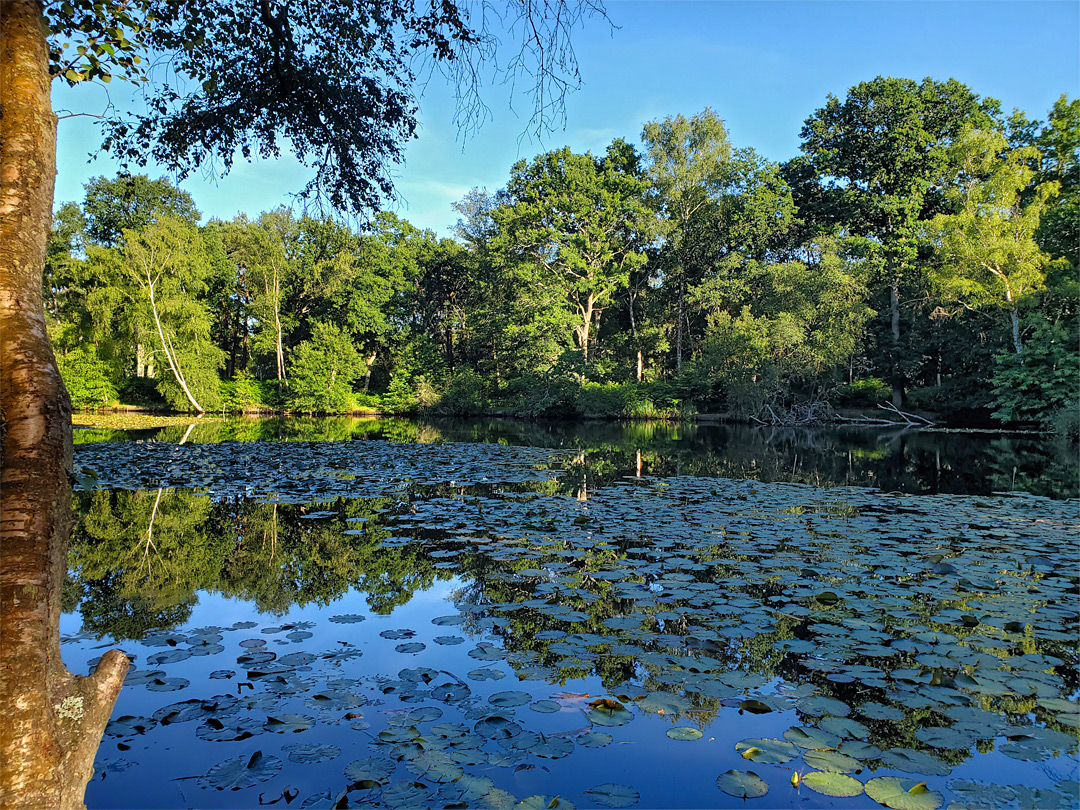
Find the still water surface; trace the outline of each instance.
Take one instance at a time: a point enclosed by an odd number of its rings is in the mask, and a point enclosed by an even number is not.
[[[66,663],[77,672],[114,644],[134,659],[86,795],[88,807],[640,807],[1076,807],[1080,613],[1075,454],[1037,437],[888,431],[776,431],[718,426],[525,424],[507,421],[425,423],[342,419],[199,423],[148,431],[78,430],[76,464],[80,482],[62,629]]]

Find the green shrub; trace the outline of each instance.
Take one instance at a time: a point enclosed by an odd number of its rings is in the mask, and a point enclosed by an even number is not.
[[[527,375],[511,382],[507,387],[507,397],[510,401],[510,411],[516,416],[527,418],[558,418],[579,415],[576,398],[579,384],[569,378],[551,375]]]
[[[378,395],[367,392],[355,392],[353,397],[355,408],[361,410],[372,410],[379,411],[383,408],[381,399]]]
[[[486,414],[490,410],[488,383],[473,369],[456,372],[449,380],[445,390],[431,409],[438,414],[456,416],[479,415]]]
[[[1052,429],[1056,435],[1072,443],[1080,443],[1080,401],[1073,401],[1060,410],[1051,420]]]
[[[68,390],[73,406],[78,407],[100,407],[106,405],[117,398],[117,392],[108,375],[108,365],[98,358],[92,348],[81,347],[56,357],[61,375]]]
[[[415,388],[407,375],[400,374],[394,376],[387,390],[380,398],[380,406],[382,411],[389,414],[402,414],[414,412],[419,407],[419,400],[416,395]]]
[[[204,363],[189,363],[182,366],[186,384],[201,407],[208,412],[220,411],[222,406],[222,395],[221,380],[216,368]],[[169,368],[166,366],[157,370],[162,376],[157,379],[157,390],[172,409],[179,412],[190,412],[195,410]]]
[[[1034,324],[1033,332],[1024,345],[1022,356],[1013,352],[997,355],[995,372],[992,378],[994,417],[1006,422],[1034,422],[1048,428],[1057,414],[1065,410],[1080,398],[1080,353],[1077,349],[1077,334],[1060,324],[1053,324],[1040,317]]]
[[[575,410],[578,415],[587,418],[616,418],[626,415],[627,405],[631,398],[627,386],[616,383],[602,383],[588,382],[577,390],[574,399]]]
[[[236,374],[234,380],[222,382],[221,386],[222,390],[223,410],[234,413],[253,412],[273,409],[263,398],[266,392],[266,384],[254,379],[248,372],[242,371]]]
[[[289,361],[290,373],[286,400],[289,410],[311,413],[340,413],[352,410],[353,399],[351,384],[359,376],[364,365],[348,335],[332,323],[316,323],[311,339],[302,342],[294,350]]]
[[[839,386],[836,393],[837,405],[874,405],[889,399],[892,391],[891,386],[883,380],[877,377],[858,378],[851,383]]]

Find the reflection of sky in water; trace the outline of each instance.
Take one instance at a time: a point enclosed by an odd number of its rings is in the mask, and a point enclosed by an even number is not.
[[[284,504],[272,513],[279,544],[274,566],[289,566],[289,581],[319,581],[334,561],[304,558],[304,547],[322,537],[361,543],[355,562],[382,583],[417,572],[374,564],[396,553],[437,577],[430,586],[404,586],[408,600],[383,616],[371,611],[368,593],[348,588],[328,605],[293,606],[281,614],[258,613],[252,603],[201,590],[187,622],[169,632],[190,638],[197,628],[253,621],[258,626],[222,631],[223,651],[155,666],[147,659],[174,648],[158,633],[156,646],[125,640],[117,645],[135,657],[135,674],[156,668],[191,685],[160,693],[134,681],[122,691],[114,716],[149,716],[173,702],[231,695],[242,704],[226,721],[251,717],[258,732],[268,717],[304,715],[314,724],[298,734],[262,732],[243,740],[210,743],[196,736],[203,718],[151,727],[143,735],[104,738],[87,796],[88,807],[249,807],[283,797],[276,806],[320,806],[315,794],[345,790],[345,765],[369,757],[398,761],[391,780],[423,783],[421,806],[444,807],[454,790],[411,771],[408,762],[421,748],[378,745],[378,733],[416,725],[426,748],[461,754],[463,773],[485,777],[519,801],[534,794],[559,795],[580,807],[603,806],[586,791],[606,782],[630,786],[641,794],[636,807],[743,807],[745,802],[720,792],[715,779],[729,769],[753,771],[769,782],[769,794],[745,806],[873,807],[869,797],[833,798],[789,784],[792,771],[809,772],[801,757],[777,765],[741,758],[735,744],[748,738],[780,738],[794,726],[816,726],[814,695],[844,702],[823,704],[866,724],[881,747],[935,753],[910,735],[916,728],[951,725],[950,706],[1021,707],[1009,722],[1032,729],[1034,701],[996,695],[996,684],[963,680],[960,674],[1025,676],[1041,697],[1074,701],[1077,687],[1075,561],[1076,504],[1029,498],[924,498],[712,479],[671,479],[532,495],[525,483],[503,496],[496,485],[469,491],[430,487],[409,503],[340,501],[317,506],[321,519]],[[948,801],[960,799],[958,779],[1051,790],[1064,778],[1077,779],[1076,746],[1033,762],[1004,755],[1007,740],[996,732],[993,750],[957,763],[947,775],[918,775]],[[201,514],[199,527],[168,521],[163,515],[194,514],[199,499],[171,491],[161,502],[154,536],[164,549],[205,542],[216,532],[232,537],[235,515],[262,532],[271,506],[214,503]],[[259,752],[285,761],[274,777],[236,792],[207,788],[200,779],[221,762]],[[330,654],[351,648],[364,655],[336,661],[319,657],[282,675],[299,693],[278,693],[273,679],[250,678],[250,671],[272,672],[273,662],[241,666],[236,657],[255,652]],[[76,673],[111,644],[87,638],[64,643],[65,662]],[[321,763],[294,765],[283,745],[335,744],[342,754]],[[632,708],[626,725],[607,725],[587,707],[591,699],[614,696]],[[400,787],[385,791],[357,789],[348,794],[349,805],[408,806]],[[517,722],[507,740],[468,739],[493,716]],[[1072,785],[1061,785],[1062,792],[1025,798],[1036,807],[1077,806]],[[313,698],[330,690],[361,695],[365,706],[326,708]],[[871,720],[859,710],[865,700],[904,710],[901,722]],[[871,760],[855,778],[917,777]],[[498,692],[527,691],[528,704],[497,709],[487,699]],[[547,738],[576,741],[568,757],[539,756]],[[126,520],[132,546],[144,539],[149,512]],[[73,538],[73,555],[93,550],[92,532],[84,526]],[[687,742],[666,736],[673,727],[701,727],[703,738]],[[139,579],[122,578],[139,555],[117,567],[119,586],[139,593]],[[469,731],[442,744],[436,730],[459,722]],[[935,671],[946,677],[941,685],[904,682],[897,669],[927,681]],[[425,706],[442,710],[438,718],[413,720],[407,714]],[[1038,716],[1068,722],[1068,713],[1053,703]],[[1062,657],[1063,663],[1031,663],[1024,652]],[[604,747],[586,747],[592,731],[614,738]],[[77,633],[79,617],[65,614],[60,632]],[[459,462],[471,452],[445,446],[439,452]],[[546,714],[529,704],[554,699],[560,709]],[[80,505],[104,504],[107,493],[80,496]],[[221,583],[243,558],[224,558]],[[927,711],[912,712],[908,699],[934,701]],[[573,625],[558,616],[559,605],[578,612]],[[362,622],[331,622],[347,613],[364,615]],[[1013,655],[1008,673],[994,650]],[[612,671],[632,675],[630,683],[616,684]],[[880,668],[886,676],[859,673],[858,666]],[[464,623],[433,621],[462,612]],[[236,673],[231,680],[210,676],[221,669]],[[154,498],[130,501],[145,512]],[[1027,628],[1004,628],[1016,616]],[[992,806],[1020,807],[1016,797]],[[906,645],[880,654],[900,637]],[[359,509],[369,519],[346,522]]]

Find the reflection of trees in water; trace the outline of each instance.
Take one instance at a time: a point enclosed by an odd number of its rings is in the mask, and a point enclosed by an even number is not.
[[[179,490],[146,491],[97,491],[79,496],[79,517],[69,553],[70,591],[78,592],[84,624],[96,634],[138,639],[150,631],[174,626],[185,621],[201,590],[253,602],[259,611],[281,614],[294,606],[330,603],[354,587],[366,592],[371,610],[383,614],[408,601],[416,591],[430,587],[438,575],[448,578],[415,546],[385,549],[379,543],[390,535],[378,516],[393,503],[388,499],[353,499],[306,506],[263,504],[238,499],[216,501]]]
[[[1014,489],[1054,497],[1075,497],[1080,491],[1077,481],[1079,461],[1074,446],[1036,435],[928,431],[894,427],[879,428],[835,427],[792,428],[648,421],[626,422],[532,422],[501,418],[417,421],[398,418],[333,417],[320,419],[296,418],[201,420],[190,433],[191,442],[246,441],[319,441],[369,439],[399,442],[491,442],[584,451],[588,489],[626,475],[699,475],[774,481],[791,481],[825,487],[850,485],[916,493],[944,492],[978,494]],[[178,443],[189,428],[178,424],[152,431],[132,432],[130,436]],[[83,438],[105,439],[107,433],[87,432]],[[114,439],[123,434],[109,432],[106,437]]]

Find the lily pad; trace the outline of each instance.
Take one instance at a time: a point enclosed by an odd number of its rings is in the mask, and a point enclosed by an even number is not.
[[[489,703],[500,708],[510,708],[524,705],[531,700],[531,695],[523,691],[514,690],[494,693],[488,699]]]
[[[702,739],[703,734],[700,729],[689,727],[677,727],[668,730],[665,735],[675,740],[686,741],[690,741]]]
[[[613,783],[605,783],[586,790],[585,794],[595,803],[605,807],[618,808],[630,807],[640,800],[640,793],[634,787]]]
[[[802,776],[801,783],[813,790],[824,795],[835,797],[854,797],[862,794],[864,787],[862,783],[852,777],[840,773],[815,771]]]
[[[717,779],[717,787],[724,792],[738,798],[758,798],[767,794],[769,790],[768,784],[754,772],[736,770],[732,769],[720,775]]]
[[[736,745],[736,750],[746,759],[765,764],[783,764],[797,757],[800,750],[792,743],[776,739],[751,738],[740,741]]]
[[[354,783],[361,782],[371,782],[381,784],[387,784],[395,768],[394,763],[390,760],[378,758],[364,758],[351,761],[344,769],[344,776]]]
[[[864,788],[867,795],[873,800],[894,810],[938,810],[944,802],[944,798],[940,792],[929,790],[923,782],[912,779],[893,777],[878,777],[869,780]]]
[[[264,756],[260,750],[251,755],[232,758],[213,766],[199,781],[206,786],[221,790],[240,790],[271,779],[283,768],[283,761],[275,756]]]
[[[288,751],[288,760],[300,764],[314,764],[335,758],[341,754],[341,748],[331,744],[292,744],[283,746],[283,751]]]

